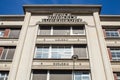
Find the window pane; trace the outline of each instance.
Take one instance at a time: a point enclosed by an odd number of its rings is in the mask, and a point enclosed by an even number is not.
[[[51,57],[54,58],[71,58],[71,47],[69,46],[53,46],[51,52]]]
[[[112,55],[112,60],[116,60],[114,61],[120,60],[120,48],[110,48]]]
[[[73,34],[77,34],[75,35],[80,34],[84,34],[84,28],[81,26],[73,26]]]
[[[48,58],[49,52],[49,47],[47,46],[39,46],[41,47],[37,47],[35,57],[33,58]]]
[[[55,27],[53,27],[53,35],[70,35],[70,27],[64,26],[58,26],[60,27],[57,26]]]
[[[116,30],[107,30],[106,32],[106,36],[109,37],[119,37],[119,32]]]
[[[40,31],[39,35],[50,35],[51,33],[51,27],[49,26],[40,26]]]
[[[19,38],[20,30],[21,29],[10,29],[9,39],[10,38]]]

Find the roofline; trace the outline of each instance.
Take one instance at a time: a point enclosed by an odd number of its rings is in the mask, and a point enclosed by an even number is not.
[[[100,15],[101,22],[102,21],[120,21],[120,15]]]
[[[79,4],[74,4],[76,5],[68,4],[46,4],[40,5],[42,4],[38,5],[40,4],[36,5],[32,4],[33,5],[23,5],[23,7],[24,13],[27,9],[28,11],[32,12],[29,10],[28,9],[32,8],[33,9],[37,8],[35,9],[42,8],[89,8],[87,9],[92,8],[96,9],[94,8],[98,9],[97,8],[99,9],[99,13],[100,13],[102,5],[93,5]]]
[[[120,17],[120,15],[100,15],[100,17]]]
[[[49,4],[37,5],[33,5],[35,4],[31,5],[23,5],[23,7],[102,7],[102,5],[90,5],[78,4],[74,5],[70,4],[51,4],[53,5]]]
[[[12,17],[10,18],[15,17],[24,17],[26,15],[0,15],[0,17]]]

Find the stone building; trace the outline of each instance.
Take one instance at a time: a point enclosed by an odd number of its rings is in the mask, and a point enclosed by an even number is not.
[[[0,15],[0,80],[120,80],[120,15],[100,15],[102,5],[24,5],[23,7],[24,11],[24,15]]]

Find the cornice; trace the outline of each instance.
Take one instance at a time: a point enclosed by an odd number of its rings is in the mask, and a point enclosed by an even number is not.
[[[23,21],[24,19],[24,15],[0,15],[0,21]]]
[[[100,20],[103,21],[120,21],[120,15],[100,15]]]
[[[23,5],[24,12],[39,13],[58,13],[56,12],[60,13],[64,13],[62,12],[69,13],[87,13],[100,12],[101,8],[101,5]]]

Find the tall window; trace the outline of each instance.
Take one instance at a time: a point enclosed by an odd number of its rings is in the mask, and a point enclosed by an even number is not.
[[[114,75],[115,80],[120,80],[120,72],[115,72]]]
[[[38,48],[37,46],[35,58],[48,58],[49,56],[48,57],[49,53],[49,46],[39,46]]]
[[[0,30],[0,37],[3,37],[4,35],[4,31],[2,30]]]
[[[90,75],[88,71],[82,71],[84,72],[78,71],[74,71],[74,80],[90,80]]]
[[[2,73],[0,70],[0,80],[7,80],[8,76],[8,72],[6,72],[2,71]]]
[[[112,56],[112,60],[119,61],[120,61],[120,48],[110,48],[110,49]]]
[[[85,31],[84,26],[40,26],[39,34],[37,35],[85,35]]]
[[[119,37],[119,32],[116,30],[106,30],[106,36],[109,37]]]
[[[90,80],[90,72],[88,71],[74,71],[74,72],[70,70],[48,70],[50,71],[46,70],[33,70],[32,76],[32,80]],[[74,79],[73,77],[74,74]]]
[[[15,49],[15,47],[0,47],[0,60],[12,60],[14,55]]]
[[[51,53],[51,58],[71,58],[72,54],[71,46],[59,46],[55,45],[57,46],[52,46]]]
[[[68,58],[70,59],[71,58],[73,54],[78,55],[79,58],[87,58],[88,57],[87,52],[86,46],[84,45],[39,45],[36,47],[35,54],[34,58],[39,58],[37,59],[42,58],[56,58],[54,59]]]

